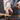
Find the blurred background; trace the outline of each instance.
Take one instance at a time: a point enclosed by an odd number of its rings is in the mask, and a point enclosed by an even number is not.
[[[0,14],[6,14],[6,16],[5,15],[2,16],[2,15],[0,15],[0,19],[6,19],[6,20],[20,20],[20,8],[18,8],[18,6],[19,4],[17,4],[20,0],[11,0],[10,2],[11,2],[11,7],[13,11],[13,15],[12,12],[9,12],[9,16],[7,16],[7,14],[5,13],[5,11],[4,11],[4,3],[3,0],[0,0]],[[10,16],[10,15],[12,15]],[[6,18],[5,18],[6,17]]]

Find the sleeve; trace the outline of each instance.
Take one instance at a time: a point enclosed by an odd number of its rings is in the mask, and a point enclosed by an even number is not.
[[[9,0],[3,0],[4,2],[4,10],[6,10],[6,8],[5,3]]]

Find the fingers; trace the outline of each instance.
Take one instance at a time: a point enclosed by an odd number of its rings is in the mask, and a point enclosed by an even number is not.
[[[13,14],[13,11],[10,7],[10,10]]]

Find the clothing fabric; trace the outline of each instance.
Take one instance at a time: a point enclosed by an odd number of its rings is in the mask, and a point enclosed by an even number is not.
[[[5,3],[9,0],[5,0],[7,1],[4,1],[4,11],[5,9],[8,14],[10,12],[7,10],[11,9],[12,12],[11,6],[11,2],[8,2],[5,7]]]
[[[9,0],[5,0],[4,3],[4,11],[7,7],[10,8],[11,6],[11,2],[8,2],[6,6],[5,7],[5,3]]]
[[[14,7],[14,15],[18,15],[18,8]]]
[[[18,9],[18,15],[20,15],[20,9]]]

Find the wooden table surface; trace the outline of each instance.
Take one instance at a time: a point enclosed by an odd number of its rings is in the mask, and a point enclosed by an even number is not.
[[[12,16],[8,14],[1,14],[0,12],[0,16],[4,16],[2,15],[7,16]],[[20,18],[20,15],[16,15],[14,16],[19,16]]]
[[[0,12],[0,16],[4,16],[2,15],[7,16],[12,16],[8,14],[1,14]]]

